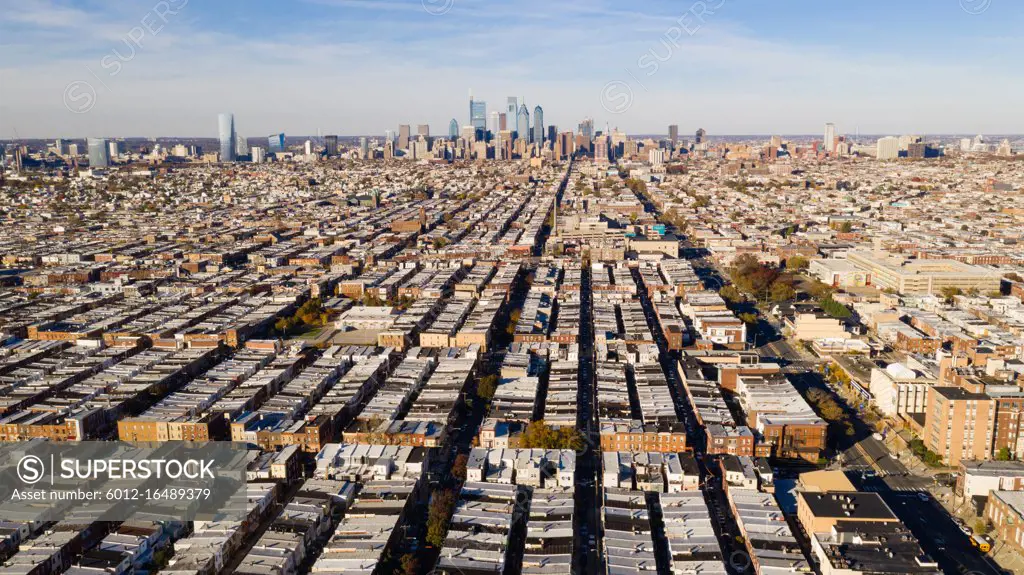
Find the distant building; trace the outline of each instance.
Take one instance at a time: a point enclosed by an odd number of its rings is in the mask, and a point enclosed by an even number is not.
[[[506,113],[500,113],[499,115],[498,128],[498,132],[509,129],[507,123],[507,117],[508,117]]]
[[[506,121],[509,125],[504,129],[509,129],[515,132],[516,124],[516,120],[519,108],[517,97],[508,97],[505,114],[506,116]]]
[[[524,103],[520,107],[516,117],[517,138],[529,141],[530,137],[530,128],[529,111]]]
[[[538,105],[534,109],[533,138],[532,138],[535,143],[542,144],[545,138],[543,120],[543,111],[542,107]]]
[[[365,159],[369,158],[369,150],[368,141],[366,137],[360,137],[360,152],[361,158]]]
[[[449,132],[448,130],[449,139],[454,140],[458,139],[459,133],[459,125],[457,120],[453,118],[449,124]]]
[[[98,138],[88,138],[87,143],[89,164],[91,168],[102,167],[109,167],[110,161],[108,143],[106,139]]]
[[[237,136],[235,128],[233,113],[223,113],[218,116],[218,132],[220,143],[220,161],[225,162],[234,162],[237,158]]]
[[[900,149],[899,144],[899,138],[893,137],[884,137],[877,140],[876,157],[879,160],[889,160],[898,158]]]
[[[411,131],[410,126],[406,124],[399,125],[398,148],[401,149],[408,149],[410,140]]]
[[[831,154],[835,152],[836,144],[836,129],[834,123],[826,123],[825,127],[823,143],[825,153]]]
[[[674,148],[678,141],[678,125],[673,125],[668,126],[669,139],[671,143],[673,148]]]
[[[283,153],[285,149],[285,136],[284,132],[279,134],[273,134],[268,137],[268,153]]]
[[[251,149],[251,163],[262,163],[265,159],[265,150],[260,147],[256,146]]]
[[[326,155],[330,157],[337,156],[338,150],[338,135],[326,135],[325,138]]]
[[[701,128],[696,131],[695,136],[695,144],[699,145],[705,142],[706,136],[706,130]]]
[[[430,135],[429,125],[427,124],[418,125],[417,132],[418,136],[422,136],[429,139]]]
[[[108,147],[109,157],[112,162],[115,159],[119,156],[119,146],[118,142],[114,141],[108,142]]]

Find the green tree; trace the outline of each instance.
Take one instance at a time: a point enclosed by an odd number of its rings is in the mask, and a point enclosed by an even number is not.
[[[435,547],[442,547],[449,526],[450,519],[455,506],[455,495],[451,490],[440,489],[433,492],[428,510],[426,541]]]
[[[840,232],[843,233],[850,233],[852,230],[852,223],[848,221],[844,221],[840,227]]]
[[[786,260],[786,265],[787,269],[800,270],[806,269],[809,265],[809,260],[805,257],[801,255],[794,255]]]
[[[743,296],[735,286],[731,285],[725,285],[719,291],[719,295],[729,304],[735,304],[743,301]]]
[[[490,374],[480,378],[477,388],[477,396],[488,401],[492,399],[496,391],[499,380],[498,376],[494,374]]]
[[[776,282],[771,286],[770,293],[770,299],[774,302],[783,302],[793,300],[796,295],[795,291],[792,286],[782,282]]]
[[[758,318],[757,314],[745,312],[738,314],[738,318],[745,323],[749,325],[756,325],[758,322]]]
[[[955,296],[963,295],[963,291],[960,288],[952,286],[947,286],[940,289],[940,293],[944,299],[948,303],[953,303]]]
[[[996,452],[995,459],[998,461],[1008,461],[1012,459],[1012,455],[1008,447],[1004,446]]]

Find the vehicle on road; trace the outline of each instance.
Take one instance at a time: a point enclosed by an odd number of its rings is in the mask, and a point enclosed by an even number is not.
[[[971,544],[983,553],[988,553],[991,549],[991,544],[984,536],[979,534],[974,534],[971,539]]]
[[[927,494],[923,492],[918,492],[917,495],[918,499],[922,501],[923,502],[928,502],[930,498],[929,498],[928,494]]]

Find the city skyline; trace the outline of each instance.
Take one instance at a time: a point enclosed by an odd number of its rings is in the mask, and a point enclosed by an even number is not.
[[[525,10],[542,16],[538,31],[553,34],[502,59],[495,51],[503,38],[522,30],[500,15],[514,11],[510,4],[459,0],[450,3],[323,1],[300,3],[287,12],[262,3],[248,4],[243,20],[223,9],[184,2],[168,3],[175,14],[154,15],[153,6],[142,3],[87,11],[77,3],[36,2],[9,7],[0,25],[10,56],[0,91],[0,137],[42,138],[100,134],[110,137],[199,136],[209,133],[207,117],[226,108],[247,119],[245,134],[300,133],[378,134],[402,122],[444,125],[451,117],[464,118],[465,87],[475,87],[479,99],[500,110],[501,94],[525,94],[530,102],[544,102],[546,124],[573,125],[586,115],[630,133],[659,133],[667,121],[678,123],[685,134],[700,124],[718,134],[819,132],[825,120],[866,133],[1020,133],[1024,127],[1013,112],[1012,94],[1024,87],[996,55],[1021,47],[1013,30],[1024,18],[1022,6],[976,0],[941,4],[861,2],[851,6],[820,6],[806,1],[768,8],[744,1],[715,0],[694,6],[649,1],[641,12],[617,10],[608,3],[523,4]],[[383,21],[409,39],[384,50],[373,40]],[[267,94],[265,81],[272,76],[278,86],[268,93],[289,99],[291,106],[275,106],[275,98],[250,98],[251,93]],[[569,64],[549,55],[566,50],[585,50],[586,62]],[[458,60],[421,59],[457,45]],[[410,93],[407,86],[428,86],[443,74],[444,84]],[[341,44],[326,32],[334,24],[348,40]],[[310,28],[299,40],[289,31],[304,23]]]

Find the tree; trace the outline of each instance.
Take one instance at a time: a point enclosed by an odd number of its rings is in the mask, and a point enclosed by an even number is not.
[[[814,280],[807,289],[811,296],[820,300],[830,296],[834,291],[834,287],[817,280]]]
[[[1003,446],[996,452],[995,459],[998,461],[1010,461],[1012,457],[1012,454],[1007,446]]]
[[[427,542],[436,547],[441,547],[448,530],[451,516],[455,506],[455,498],[454,493],[450,490],[435,490],[432,495],[428,511],[427,526]]]
[[[946,302],[947,303],[952,303],[955,297],[964,294],[960,288],[952,286],[947,286],[940,289],[940,293]]]
[[[569,427],[563,427],[556,430],[542,420],[529,423],[524,431],[518,438],[517,447],[522,448],[561,449],[569,449],[581,452],[585,443],[583,437],[576,429]]]
[[[848,221],[842,223],[840,227],[840,232],[843,233],[850,233],[852,230],[852,223]]]
[[[468,456],[465,454],[459,454],[453,463],[451,473],[457,479],[461,481],[465,481],[467,474],[467,470]]]
[[[414,553],[407,553],[402,555],[400,562],[401,571],[403,575],[417,575],[420,570],[420,559]]]
[[[477,396],[485,400],[491,400],[495,394],[499,379],[497,375],[493,374],[481,377],[477,386]]]
[[[738,314],[738,318],[746,324],[751,325],[756,325],[758,322],[758,316],[754,313],[745,312]]]
[[[729,304],[735,304],[743,301],[743,296],[735,286],[731,285],[727,285],[720,288],[719,295]]]
[[[520,318],[521,314],[521,309],[515,309],[510,313],[509,320],[506,330],[509,335],[515,334],[515,328]]]
[[[853,313],[846,306],[832,299],[831,294],[825,298],[821,300],[820,305],[823,311],[832,317],[838,319],[845,319],[850,317]]]
[[[1011,281],[1016,282],[1024,282],[1024,277],[1017,273],[1011,272],[1006,275],[1005,278]]]
[[[794,255],[786,260],[786,266],[788,269],[801,270],[806,269],[809,265],[809,261],[806,257],[799,255]]]
[[[792,286],[781,282],[776,282],[771,286],[770,295],[770,299],[775,303],[789,301],[795,298],[796,294]]]

